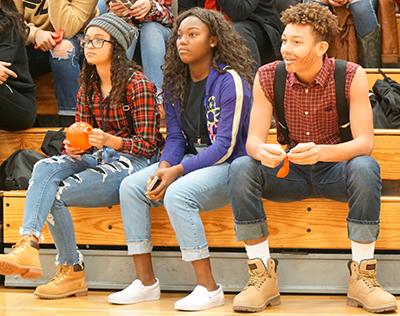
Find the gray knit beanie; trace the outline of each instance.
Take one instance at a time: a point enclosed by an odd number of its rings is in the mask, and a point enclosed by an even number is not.
[[[91,20],[85,29],[85,31],[92,26],[96,26],[101,28],[108,33],[125,49],[126,49],[130,46],[132,42],[134,37],[137,37],[138,33],[137,28],[130,25],[125,21],[121,18],[112,13],[105,13],[100,16],[95,18]]]

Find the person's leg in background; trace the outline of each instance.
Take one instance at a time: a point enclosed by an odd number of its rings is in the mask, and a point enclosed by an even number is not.
[[[129,48],[128,46],[127,52],[127,56],[129,60],[133,60],[138,39],[135,37],[132,42],[132,43]]]
[[[355,28],[362,54],[362,66],[366,68],[379,68],[381,63],[382,31],[377,19],[376,13],[377,1],[375,0],[350,0],[349,3],[351,13],[353,17]]]
[[[233,25],[236,31],[245,38],[246,44],[246,45],[249,49],[252,57],[256,62],[256,69],[257,69],[262,65],[261,60],[260,52],[258,47],[257,38],[256,34],[258,27],[256,23],[252,21],[242,21],[240,22],[234,22]]]
[[[2,84],[0,87],[0,129],[11,131],[23,130],[31,127],[35,123],[36,117],[36,104],[35,99],[31,99],[15,90],[14,90],[6,84]]]
[[[382,36],[381,27],[378,22],[375,10],[377,7],[377,0],[349,0],[350,11],[353,18],[355,28],[362,55],[362,61],[359,63],[366,68],[379,68],[381,63],[381,54]],[[328,0],[303,0],[304,2],[313,1],[331,8]]]
[[[82,52],[78,38],[78,34],[71,39],[63,40],[50,52],[50,62],[53,74],[54,84],[58,105],[58,115],[74,117],[76,112],[77,95],[80,87],[79,83],[80,69],[80,59]]]
[[[271,27],[270,32],[275,35],[276,43],[272,43],[272,42],[268,34],[264,29],[258,22],[254,21],[246,20],[247,21],[234,22],[233,25],[236,31],[245,38],[246,45],[250,50],[252,58],[256,61],[256,69],[257,69],[264,64],[280,59],[280,55],[278,46],[280,46],[280,36],[279,32]]]
[[[170,29],[157,22],[148,22],[144,23],[140,31],[140,39],[141,59],[144,73],[146,77],[156,85],[158,93],[161,92],[163,77],[161,66],[164,62],[164,55],[165,55],[169,37],[171,33]]]
[[[97,7],[99,10],[99,15],[101,15],[105,13],[107,13],[107,6],[105,0],[98,0]]]

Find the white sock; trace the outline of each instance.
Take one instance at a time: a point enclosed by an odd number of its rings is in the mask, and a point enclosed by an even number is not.
[[[374,257],[375,241],[371,243],[365,244],[357,242],[351,241],[352,259],[352,260],[357,262],[360,264],[361,261],[365,259],[373,259]]]
[[[245,243],[245,247],[249,260],[257,259],[261,259],[263,262],[266,268],[268,268],[267,262],[270,257],[270,253],[268,239],[266,239],[266,240],[258,244],[254,245],[246,245]]]

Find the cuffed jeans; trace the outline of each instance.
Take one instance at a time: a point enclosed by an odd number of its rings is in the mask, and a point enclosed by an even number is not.
[[[158,170],[158,163],[150,166],[124,179],[121,184],[120,191],[121,210],[128,249],[128,254],[133,255],[152,252],[151,229],[151,214],[150,209],[164,204],[182,252],[183,261],[193,261],[209,257],[209,252],[203,225],[198,212],[206,212],[216,210],[229,204],[227,181],[228,177],[229,163],[222,164],[196,170],[179,178],[168,187],[163,200],[158,202],[148,199],[145,193],[148,179]],[[192,155],[186,155],[184,159],[188,158]]]
[[[43,75],[51,71],[53,76],[55,92],[58,105],[58,114],[74,116],[77,110],[77,95],[80,87],[79,82],[80,70],[80,66],[79,62],[82,55],[83,56],[78,38],[78,34],[72,38],[66,40],[73,44],[72,50],[68,51],[67,57],[56,57],[52,51],[44,52],[39,49],[35,49],[33,44],[27,46],[27,52],[30,72],[33,78]]]
[[[171,30],[158,22],[145,22],[140,29],[140,36],[139,36],[141,56],[141,60],[145,76],[156,85],[158,91],[161,91],[163,76],[161,66],[164,62],[164,57],[169,38],[171,34]],[[129,59],[133,58],[134,53],[137,43],[136,37],[127,51],[127,55]]]
[[[84,155],[79,158],[72,158],[67,155],[57,156],[44,159],[35,164],[29,184],[26,199],[23,226],[21,230],[21,235],[31,234],[40,239],[45,220],[46,221],[58,252],[58,260],[61,265],[67,265],[71,266],[79,262],[72,219],[67,207],[102,207],[119,204],[119,186],[123,178],[137,171],[146,167],[157,159],[157,154],[151,160],[133,155],[120,153],[105,147],[102,153],[102,164],[98,165],[96,161],[96,152],[92,155]]]
[[[278,178],[276,175],[282,164],[275,168],[269,168],[248,156],[237,158],[231,165],[229,175],[229,193],[230,201],[234,215],[236,234],[236,240],[241,241],[251,240],[269,236],[266,216],[263,206],[262,198],[277,202],[289,202],[302,200],[308,198],[322,197],[342,202],[349,202],[349,212],[347,218],[348,236],[350,240],[363,243],[375,241],[379,233],[380,197],[381,187],[380,168],[378,163],[372,158],[368,156],[360,156],[344,162],[319,162],[314,165],[299,165],[290,163],[290,172],[285,178]],[[281,216],[285,216],[284,211]]]

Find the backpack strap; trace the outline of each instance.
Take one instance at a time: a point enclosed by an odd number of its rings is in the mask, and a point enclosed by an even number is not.
[[[285,118],[284,105],[286,82],[287,71],[286,70],[284,61],[282,61],[277,64],[275,72],[273,87],[274,91],[274,98],[275,108],[277,113],[277,117],[276,119],[282,131],[282,134],[286,143],[289,148],[290,146],[289,130],[288,130]]]
[[[126,92],[123,99],[123,110],[125,114],[130,132],[130,136],[134,135],[136,134],[134,128],[133,124],[133,120],[131,111],[131,107],[127,99],[127,90]],[[133,68],[129,68],[129,78],[131,77],[134,72],[134,70]]]
[[[128,123],[128,127],[130,131],[130,135],[128,136],[136,135],[133,124],[133,119],[131,111],[131,107],[127,99],[127,93],[126,91],[123,100],[123,107],[122,107],[126,117]],[[92,109],[93,120],[96,125],[96,126],[93,127],[98,127],[97,124],[95,115]],[[133,73],[134,71],[131,67],[129,70],[129,78]]]
[[[125,93],[123,103],[124,101],[123,110],[124,112],[127,120],[129,129],[131,133],[130,132],[130,136],[134,135],[136,134],[133,125],[133,120],[131,111],[131,107],[127,99],[127,95]]]
[[[346,69],[347,61],[338,59],[335,59],[335,67],[334,76],[336,95],[336,105],[338,114],[339,124],[339,129],[342,143],[349,141],[353,139],[351,131],[349,116],[349,109],[346,97],[345,89],[346,81]]]

